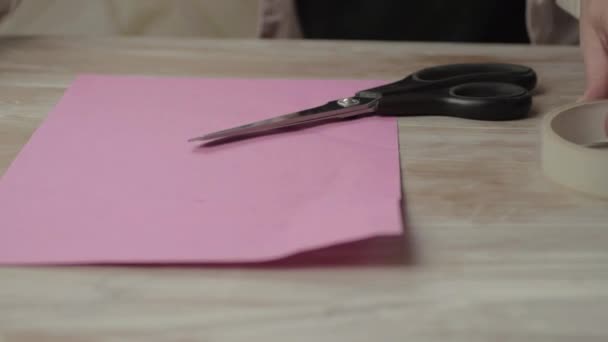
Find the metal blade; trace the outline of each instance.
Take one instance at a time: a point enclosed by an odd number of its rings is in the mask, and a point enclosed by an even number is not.
[[[344,118],[371,112],[376,107],[377,99],[367,98],[352,97],[330,102],[321,106],[268,119],[259,121],[236,127],[207,134],[202,136],[189,139],[188,142],[210,140],[235,136],[254,134],[296,125],[335,118]]]

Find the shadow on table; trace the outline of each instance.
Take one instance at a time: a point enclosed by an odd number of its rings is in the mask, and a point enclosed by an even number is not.
[[[148,269],[249,269],[253,270],[268,269],[320,268],[327,267],[347,267],[404,266],[413,265],[415,261],[413,249],[406,235],[371,238],[301,253],[272,261],[262,262],[232,263],[165,263],[127,264],[123,263],[117,264],[104,264],[82,265],[86,267],[96,266],[107,267],[118,267]]]
[[[341,267],[384,266],[412,265],[415,260],[412,246],[406,235],[401,236],[387,237],[378,237],[321,249],[292,256],[284,259],[257,265],[253,267],[261,268],[320,267],[336,266]]]

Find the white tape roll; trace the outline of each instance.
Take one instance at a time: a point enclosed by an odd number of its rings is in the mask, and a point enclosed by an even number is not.
[[[542,165],[545,175],[554,181],[572,189],[591,195],[608,199],[608,147],[589,147],[590,144],[608,140],[608,101],[596,101],[598,102],[577,103],[556,109],[545,116],[542,123]]]

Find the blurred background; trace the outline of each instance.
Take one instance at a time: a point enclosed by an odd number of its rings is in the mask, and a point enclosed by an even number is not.
[[[527,43],[531,42],[572,44],[577,42],[577,19],[571,13],[577,11],[578,0],[334,0],[0,0],[0,35],[123,35],[222,38],[279,38],[346,39],[472,42],[507,43]]]
[[[7,0],[0,0],[5,2],[6,9],[0,25],[0,34],[23,35],[121,35],[158,36],[196,36],[220,38],[234,38],[253,37],[257,35],[258,16],[260,3],[256,0]]]

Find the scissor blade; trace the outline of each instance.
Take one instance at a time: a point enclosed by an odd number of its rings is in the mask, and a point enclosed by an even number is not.
[[[364,114],[372,111],[376,104],[377,100],[369,98],[349,98],[351,104],[344,105],[345,99],[328,102],[327,104],[297,112],[292,113],[228,129],[189,139],[188,142],[210,140],[251,134],[255,134],[296,125],[335,118],[344,118],[352,116]]]

